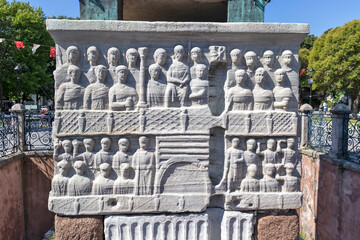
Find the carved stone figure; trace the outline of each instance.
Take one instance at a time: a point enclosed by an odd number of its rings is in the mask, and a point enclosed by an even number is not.
[[[93,183],[92,194],[96,195],[113,194],[113,190],[114,180],[110,179],[111,167],[111,165],[107,163],[101,163],[99,169],[100,167],[100,173],[95,179]]]
[[[51,192],[53,196],[66,196],[67,194],[67,187],[69,179],[68,176],[69,167],[70,167],[69,163],[65,160],[62,160],[58,163],[57,164],[58,174],[55,175],[52,180],[52,192]]]
[[[275,71],[275,75],[276,85],[273,91],[274,96],[275,100],[274,104],[274,108],[280,110],[285,110],[285,112],[288,108],[289,100],[292,98],[293,94],[291,89],[286,87],[283,87],[285,75],[286,74],[284,70],[280,69],[279,69]]]
[[[88,79],[90,84],[96,82],[95,68],[97,65],[99,58],[100,54],[98,49],[94,46],[92,46],[87,49],[87,60],[89,63],[90,67],[86,75]]]
[[[128,155],[128,151],[130,143],[128,139],[126,138],[120,138],[118,142],[119,150],[113,157],[113,161],[112,166],[115,171],[119,176],[120,174],[120,165],[124,163],[131,164],[131,156]]]
[[[273,139],[268,139],[267,142],[267,146],[266,150],[262,151],[260,151],[260,142],[258,142],[257,154],[260,156],[263,156],[263,162],[264,164],[269,163],[275,164],[275,165],[280,163],[279,158],[277,151],[274,150],[275,144],[275,140]]]
[[[259,180],[255,178],[257,177],[257,166],[254,164],[250,164],[247,168],[247,173],[245,178],[241,181],[240,190],[242,192],[259,192],[260,190]]]
[[[82,161],[76,161],[73,166],[76,174],[70,178],[68,186],[68,191],[70,196],[77,196],[88,195],[91,193],[92,185],[92,180],[85,176],[84,175],[86,168],[86,164]]]
[[[262,56],[261,61],[263,65],[263,66],[267,72],[271,79],[273,79],[274,75],[274,63],[275,59],[274,54],[272,50],[266,50],[263,54],[263,58]]]
[[[96,169],[99,169],[99,166],[103,163],[113,164],[112,163],[112,155],[109,151],[109,150],[111,146],[111,139],[106,137],[101,139],[101,150],[95,154],[95,163]]]
[[[297,67],[293,67],[294,63],[293,57],[294,58],[293,52],[289,50],[284,50],[279,59],[280,64],[281,62],[282,68],[286,73],[291,83],[294,84],[298,83],[298,80],[299,76],[297,71]]]
[[[166,84],[163,83],[159,81],[159,76],[162,71],[162,67],[158,64],[153,64],[149,66],[149,72],[150,78],[148,82],[147,91],[147,104],[151,107],[163,107],[164,105],[164,98],[165,94]]]
[[[138,96],[140,93],[140,87],[141,89],[140,80],[140,71],[137,67],[137,61],[139,57],[139,52],[134,48],[129,48],[126,52],[126,58],[128,65],[129,73],[130,73],[128,77],[129,77],[129,84],[134,86],[136,89]]]
[[[83,144],[85,148],[85,152],[78,154],[77,155],[78,151],[79,144],[73,142],[74,150],[74,159],[77,160],[83,160],[86,165],[91,172],[94,173],[95,173],[95,155],[93,152],[94,147],[95,145],[95,141],[91,138],[87,138],[83,140]]]
[[[118,65],[120,58],[121,54],[118,48],[114,47],[110,47],[112,48],[108,49],[107,56],[107,58],[109,66],[109,70],[112,69],[116,70],[115,69]]]
[[[74,65],[70,65],[67,71],[68,78],[70,79],[70,82],[66,82],[61,84],[57,92],[56,103],[56,108],[60,110],[61,109],[68,110],[75,109],[79,109],[82,105],[84,93],[84,88],[79,84],[81,73],[81,69]]]
[[[267,163],[264,167],[264,175],[263,179],[260,180],[260,191],[263,192],[281,192],[281,187],[279,183],[274,177],[275,170],[275,165],[271,163]]]
[[[264,87],[265,82],[267,78],[266,72],[264,68],[258,68],[256,71],[255,76],[255,80],[256,84],[253,91],[254,99],[254,110],[273,110],[274,97],[272,91],[265,88]]]
[[[63,140],[61,144],[65,152],[62,154],[61,154],[58,156],[55,155],[54,157],[56,161],[66,160],[69,164],[72,164],[73,160],[73,155],[71,154],[72,150],[72,144],[70,140]]]
[[[246,70],[247,73],[253,84],[255,82],[254,78],[255,74],[255,71],[257,66],[258,58],[255,52],[251,51],[247,51],[244,56],[246,64],[247,69]]]
[[[116,180],[114,184],[114,194],[134,194],[134,180],[130,179],[130,174],[131,166],[127,163],[122,163],[120,166],[120,172],[119,176]]]
[[[238,138],[233,138],[231,143],[231,147],[227,149],[226,154],[224,165],[224,170],[222,179],[219,184],[215,187],[215,189],[220,190],[225,190],[225,187],[228,192],[233,191],[238,189],[241,178],[243,177],[245,173],[245,169],[243,156],[244,152],[239,148],[240,143],[240,139]]]
[[[117,82],[110,88],[109,93],[109,106],[111,110],[124,110],[128,111],[133,110],[135,105],[136,105],[138,98],[137,92],[136,92],[135,88],[127,84],[128,69],[126,66],[120,65],[121,66],[117,66],[115,72],[116,72]]]
[[[136,66],[137,60],[139,55],[138,51],[134,48],[131,48],[126,51],[126,58],[128,65],[128,67],[129,69],[137,67]]]
[[[258,171],[257,176],[260,176],[262,167],[261,164],[261,160],[255,151],[256,145],[256,140],[254,139],[248,139],[246,143],[246,150],[244,153],[244,160],[246,164],[246,166],[249,166],[251,164],[255,164],[257,167]],[[244,173],[243,177],[245,175]]]
[[[196,67],[195,72],[196,78],[191,80],[190,85],[191,92],[189,96],[189,98],[191,101],[193,106],[205,105],[208,103],[208,99],[209,91],[208,93],[209,84],[208,80],[204,77],[207,75],[207,69],[206,65],[202,64],[197,64]]]
[[[70,66],[71,65],[79,66],[80,51],[79,50],[76,46],[71,46],[67,48],[66,53],[67,59],[67,63],[62,66],[61,68],[66,68]]]
[[[286,163],[284,167],[285,167],[286,176],[281,176],[277,175],[276,178],[276,180],[285,182],[284,183],[283,186],[283,190],[286,192],[295,192],[299,191],[299,180],[297,177],[293,176],[292,176],[294,169],[294,164],[290,163]]]
[[[193,66],[190,69],[191,80],[196,78],[196,69],[197,65],[201,63],[202,59],[202,51],[199,47],[195,47],[191,49],[190,53],[190,57],[193,62]]]
[[[149,140],[146,136],[139,137],[139,149],[134,153],[132,161],[132,165],[135,171],[135,195],[152,195],[154,188],[154,182],[155,172],[156,166],[154,153],[147,150],[149,146]]]
[[[168,55],[165,49],[161,48],[157,48],[159,49],[156,49],[153,55],[154,61],[154,63],[158,65],[161,69],[161,71],[159,75],[158,80],[161,83],[166,84],[166,78],[167,72],[164,67],[165,64],[167,59]]]
[[[232,64],[231,69],[228,70],[226,80],[224,86],[225,99],[226,101],[227,97],[228,90],[236,85],[235,74],[236,71],[240,69],[241,69],[241,62],[243,57],[240,49],[233,49],[230,53],[231,60]]]
[[[183,61],[185,53],[183,46],[177,45],[174,49],[174,57],[173,62],[169,68],[167,72],[167,84],[165,92],[165,107],[178,107],[180,102],[180,106],[185,106],[186,104],[188,92],[188,83],[190,80],[190,73],[189,68]]]
[[[287,148],[283,149],[280,149],[279,147],[279,152],[283,153],[282,165],[284,166],[287,163],[291,163],[295,165],[295,167],[300,160],[300,158],[298,153],[295,149],[294,151],[295,142],[294,138],[288,138],[286,142],[287,142]]]
[[[228,90],[226,106],[225,110],[228,111],[236,111],[251,110],[253,109],[254,99],[252,91],[249,89],[245,88],[245,82],[248,76],[247,77],[246,71],[242,69],[235,71],[235,75],[236,85]]]
[[[106,77],[107,71],[106,67],[102,65],[98,65],[95,69],[96,78],[97,78],[96,82],[91,84],[86,88],[84,98],[84,109],[99,110],[104,110],[108,108],[108,93],[109,89],[104,83]]]

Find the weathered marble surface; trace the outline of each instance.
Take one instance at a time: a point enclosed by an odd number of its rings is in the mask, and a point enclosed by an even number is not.
[[[299,77],[298,46],[309,31],[307,24],[234,23],[192,23],[48,20],[47,27],[57,45],[57,68],[54,73],[56,110],[54,125],[54,143],[55,175],[49,199],[49,210],[64,215],[101,215],[139,213],[164,213],[203,212],[211,205],[231,211],[293,209],[301,206],[301,195],[299,183],[301,164],[297,147],[297,112]]]

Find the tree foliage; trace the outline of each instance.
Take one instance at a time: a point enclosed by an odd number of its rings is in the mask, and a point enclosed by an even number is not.
[[[315,69],[313,76],[314,80],[314,87],[317,91],[325,93],[342,91],[346,94],[351,96],[353,100],[359,100],[360,82],[360,20],[354,20],[340,27],[325,32],[315,43],[309,58],[309,65]]]
[[[0,0],[0,38],[4,38],[9,40],[24,41],[25,48],[18,50],[13,41],[5,41],[0,44],[0,83],[2,83],[3,93],[4,98],[17,99],[17,78],[14,69],[16,65],[22,66],[21,78],[21,83],[22,99],[28,98],[30,94],[37,94],[51,98],[54,92],[51,66],[54,67],[54,60],[49,57],[49,46],[53,46],[54,43],[50,35],[46,30],[45,18],[44,14],[40,8],[33,8],[28,3],[20,2],[13,2],[9,3],[5,0]],[[40,44],[45,46],[38,48],[35,54],[32,53],[32,43]]]

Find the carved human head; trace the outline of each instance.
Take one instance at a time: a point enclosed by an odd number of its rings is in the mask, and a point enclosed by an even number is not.
[[[98,81],[103,83],[105,80],[107,73],[107,69],[106,67],[102,65],[98,65],[95,69],[95,74],[98,80]]]
[[[117,66],[115,70],[118,82],[119,83],[125,83],[128,75],[128,71],[129,72],[127,67],[123,65],[118,65],[120,66]]]
[[[72,149],[72,142],[69,140],[65,140],[63,141],[62,142],[62,146],[63,148],[66,153],[70,153]]]
[[[65,160],[61,160],[58,164],[57,162],[58,171],[59,169],[59,174],[61,174],[63,176],[67,176],[68,174],[69,167],[69,163]]]
[[[236,137],[232,139],[231,144],[232,147],[235,148],[239,147],[240,141],[240,139]]]
[[[128,179],[130,175],[131,166],[127,163],[122,163],[120,166],[120,177],[121,175],[124,179]]]
[[[102,150],[107,152],[108,151],[109,151],[111,145],[111,141],[110,138],[104,137],[106,138],[102,138],[101,141],[101,148]]]
[[[150,64],[148,71],[149,69],[149,72],[151,79],[156,80],[157,80],[161,71],[161,67],[157,64],[152,64],[151,66]]]
[[[66,53],[68,60],[68,62],[73,64],[77,64],[80,56],[80,52],[76,46],[71,46],[67,48]]]
[[[81,73],[81,69],[78,67],[74,65],[70,65],[67,70],[68,77],[69,77],[71,82],[76,83],[78,83],[80,81]]]
[[[128,151],[129,145],[130,144],[128,139],[126,138],[120,138],[118,141],[119,151],[124,152],[124,153]]]
[[[147,150],[146,149],[148,148],[149,144],[149,139],[145,136],[141,136],[139,139],[139,144],[140,148]]]
[[[294,138],[288,138],[287,141],[287,147],[289,148],[293,148],[295,142]]]
[[[284,167],[285,167],[285,169],[286,175],[291,176],[293,174],[294,168],[295,168],[293,163],[286,163]]]
[[[252,51],[249,51],[244,54],[246,55],[244,55],[247,67],[251,68],[256,66],[257,62],[257,57],[256,53]]]
[[[95,145],[95,141],[91,138],[87,138],[83,140],[83,143],[85,147],[86,151],[93,151],[94,145]]]
[[[275,74],[275,79],[279,86],[280,84],[280,87],[283,83],[285,78],[285,74],[286,74],[284,70],[282,69],[277,69],[274,74]]]
[[[274,61],[274,54],[272,50],[268,50],[264,52],[263,55],[263,62],[266,66],[271,67],[273,65]]]
[[[250,164],[247,168],[247,175],[252,178],[255,178],[257,175],[257,166],[254,164]]]
[[[160,65],[161,66],[163,66],[165,63],[167,59],[167,55],[168,57],[166,50],[162,48],[158,48],[154,53],[153,58],[154,56],[154,62]]]
[[[266,176],[270,176],[273,177],[273,173],[274,175],[276,169],[274,164],[270,163],[266,163],[264,167],[264,172]]]
[[[284,50],[286,51],[283,51],[282,56],[281,54],[282,63],[287,66],[290,66],[292,62],[293,55],[292,51],[288,50]]]
[[[275,140],[273,139],[269,139],[267,142],[267,149],[272,150],[273,150],[273,149],[275,145]]]
[[[235,74],[235,79],[237,84],[241,86],[244,84],[247,78],[247,75],[245,70],[241,69],[240,69],[236,71]]]
[[[96,63],[98,61],[99,57],[99,52],[97,48],[98,47],[92,46],[87,49],[87,59],[89,62]]]
[[[127,61],[130,66],[135,66],[136,64],[137,59],[139,55],[138,51],[134,48],[129,48],[126,52],[126,57]]]
[[[191,56],[191,60],[196,63],[197,63],[201,62],[202,54],[202,52],[200,48],[199,47],[196,47],[192,48],[190,52]]]
[[[249,139],[250,140],[247,140],[246,144],[248,152],[249,151],[253,151],[256,145],[256,140],[254,139]]]
[[[263,84],[266,78],[266,70],[264,68],[260,67],[261,68],[256,69],[255,76],[255,83],[261,85]]]
[[[178,46],[175,46],[174,51],[174,58],[179,61],[182,61],[183,58],[185,53],[184,47],[180,45],[176,45]]]
[[[239,64],[241,63],[242,54],[240,49],[233,49],[230,53],[230,55],[232,63]]]
[[[75,171],[77,175],[83,176],[85,171],[86,166],[84,162],[82,161],[76,161],[73,166],[74,166]]]
[[[202,64],[198,64],[196,67],[196,77],[200,79],[204,78],[205,77],[207,73],[207,69],[206,65]]]
[[[108,51],[107,54],[108,62],[110,66],[115,66],[117,65],[120,58],[120,54],[121,56],[119,49],[115,47],[111,47]]]
[[[107,163],[102,163],[102,165],[101,163],[99,167],[100,171],[100,175],[101,175],[106,178],[109,177],[109,176],[111,172],[111,165]]]

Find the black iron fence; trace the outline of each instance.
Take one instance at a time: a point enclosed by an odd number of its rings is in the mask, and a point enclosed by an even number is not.
[[[25,116],[25,150],[53,150],[52,137],[52,126],[54,115],[50,112],[46,114],[35,113],[33,112],[28,112]]]
[[[18,121],[16,113],[4,114],[6,113],[0,113],[0,157],[2,157],[8,154],[17,152],[18,150],[18,143],[17,139],[18,127]]]
[[[308,113],[308,145],[313,149],[325,152],[329,152],[331,150],[332,140],[332,115],[330,114],[325,114],[322,112],[312,112]]]

